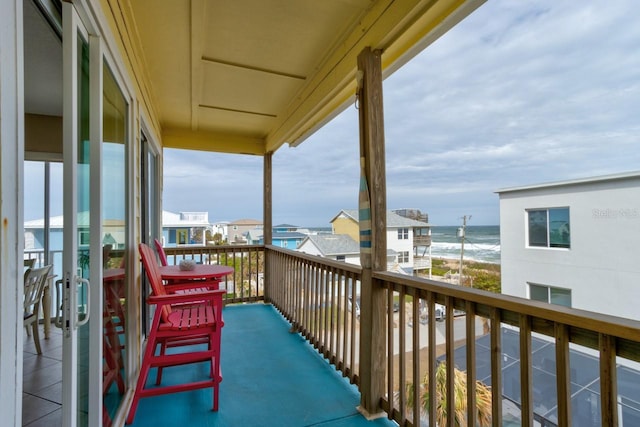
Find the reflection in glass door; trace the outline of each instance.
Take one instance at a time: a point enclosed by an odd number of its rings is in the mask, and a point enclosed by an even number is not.
[[[63,67],[64,73],[63,126],[64,192],[63,215],[64,219],[63,242],[63,387],[62,394],[63,426],[87,425],[89,418],[89,334],[87,322],[90,314],[89,291],[89,261],[91,257],[89,242],[90,228],[90,134],[90,50],[89,37],[71,3],[64,3]]]
[[[127,121],[128,107],[125,98],[119,88],[109,67],[105,64],[103,68],[103,127],[102,150],[102,213],[103,283],[104,296],[103,303],[103,424],[108,425],[115,415],[122,401],[125,390],[125,377],[126,310],[127,282],[126,278],[127,240],[127,173]]]
[[[140,188],[142,189],[141,218],[141,230],[142,242],[153,246],[153,240],[159,237],[160,228],[159,219],[159,214],[160,210],[158,198],[158,155],[149,142],[144,132],[141,132],[141,183]],[[151,320],[151,313],[148,308],[146,300],[150,293],[146,275],[143,274],[141,278],[141,306],[142,332],[146,337]]]

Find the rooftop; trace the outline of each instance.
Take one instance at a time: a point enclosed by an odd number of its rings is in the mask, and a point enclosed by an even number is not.
[[[308,240],[312,242],[324,256],[354,254],[359,254],[360,250],[359,243],[354,240],[349,235],[341,234],[324,234],[320,235],[310,235],[306,237],[305,241]]]
[[[409,218],[404,217],[389,209],[386,216],[387,228],[410,227],[428,227],[431,226],[427,223]],[[351,218],[357,223],[359,219],[358,209],[342,209],[339,214],[334,217],[331,221],[332,222],[342,214],[343,214]]]
[[[626,173],[612,174],[593,177],[581,178],[569,180],[558,181],[536,184],[505,188],[496,190],[497,194],[539,189],[571,186],[587,184],[601,183],[613,181],[630,180],[635,180],[640,179],[640,171],[635,171]]]

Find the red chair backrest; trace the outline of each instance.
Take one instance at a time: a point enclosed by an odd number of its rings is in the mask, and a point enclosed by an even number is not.
[[[167,257],[162,246],[162,245],[158,239],[156,238],[154,241],[155,247],[162,266],[167,266],[168,264]]]
[[[162,279],[161,273],[153,250],[147,245],[143,243],[139,243],[139,249],[145,271],[151,286],[153,294],[158,296],[167,295]],[[164,305],[162,309],[163,321],[166,321],[167,317],[171,312],[171,307],[168,305]]]

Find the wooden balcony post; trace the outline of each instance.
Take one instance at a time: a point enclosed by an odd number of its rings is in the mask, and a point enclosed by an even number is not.
[[[374,417],[381,413],[380,400],[384,393],[385,377],[385,354],[386,350],[385,329],[385,295],[383,289],[372,281],[372,271],[386,271],[386,184],[381,61],[381,50],[372,51],[368,46],[358,55],[358,100],[360,131],[361,172],[368,197],[371,224],[370,229],[370,251],[363,252],[363,247],[361,243],[361,263],[363,268],[361,282],[360,352],[360,379],[361,401],[359,409],[366,417]],[[359,239],[363,242],[363,233]]]
[[[272,158],[272,153],[267,153],[264,155],[263,176],[263,237],[264,245],[272,245]],[[264,294],[265,302],[270,302],[269,288],[270,266],[268,260],[267,251],[265,250],[263,255],[264,265],[264,274],[263,278],[264,282]]]

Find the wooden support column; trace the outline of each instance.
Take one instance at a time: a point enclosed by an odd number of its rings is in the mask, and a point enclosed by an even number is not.
[[[272,179],[272,153],[266,153],[263,158],[264,159],[263,170],[263,237],[264,245],[272,245]],[[269,303],[269,277],[270,267],[267,258],[267,252],[265,249],[264,256],[264,292],[265,301]]]
[[[360,150],[362,173],[366,180],[369,196],[371,224],[371,262],[367,263],[361,258],[363,268],[361,284],[360,352],[359,357],[361,400],[359,409],[366,417],[374,417],[381,413],[380,400],[385,390],[385,358],[386,352],[385,307],[385,294],[381,286],[375,285],[372,280],[372,271],[385,271],[387,266],[386,217],[386,182],[381,59],[382,52],[378,50],[372,51],[368,46],[358,55],[358,100],[360,131]]]

